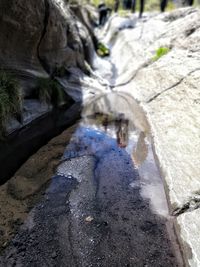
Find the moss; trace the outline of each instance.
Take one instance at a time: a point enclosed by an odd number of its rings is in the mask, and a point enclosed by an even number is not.
[[[109,56],[110,52],[109,48],[107,48],[104,44],[100,42],[99,44],[98,42],[97,50],[97,54],[102,57]]]
[[[62,105],[65,101],[65,94],[62,88],[58,83],[58,82],[49,78],[49,79],[42,78],[38,80],[38,96],[40,100],[41,101],[49,104],[51,103],[55,106],[57,106]]]
[[[163,56],[167,54],[170,50],[170,48],[166,47],[161,47],[156,50],[156,55],[151,59],[154,61],[158,60],[159,59]]]
[[[0,138],[2,138],[5,133],[5,127],[6,123],[11,116],[13,116],[17,115],[21,113],[22,101],[22,96],[20,87],[18,82],[15,77],[9,74],[4,71],[0,71]]]

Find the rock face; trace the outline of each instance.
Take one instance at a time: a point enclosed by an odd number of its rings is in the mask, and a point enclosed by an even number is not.
[[[90,89],[89,73],[86,62],[91,64],[94,52],[94,44],[95,38],[92,34],[92,17],[91,12],[95,11],[88,7],[81,8],[73,7],[77,14],[77,17],[65,0],[35,0],[37,1],[26,0],[18,1],[14,0],[8,1],[4,0],[0,0],[0,68],[10,73],[14,74],[19,81],[22,88],[24,100],[22,115],[22,120],[20,122],[13,118],[8,122],[7,129],[8,136],[4,142],[0,142],[0,159],[3,164],[0,170],[0,183],[4,181],[14,169],[20,165],[24,159],[45,142],[56,133],[60,131],[75,120],[80,112],[79,108],[70,115],[70,112],[66,113],[76,100],[81,103],[84,88]],[[66,100],[63,107],[55,107],[41,103],[37,95],[37,89],[39,78],[54,79],[61,83]],[[14,160],[13,156],[16,152],[24,150],[26,153],[18,157],[16,153]],[[10,164],[10,161],[13,161],[8,173],[7,168]],[[77,98],[74,98],[73,91],[76,91]]]
[[[23,75],[34,75],[34,71],[40,72],[40,75],[45,75],[45,72],[52,74],[56,67],[83,67],[85,59],[83,45],[87,37],[87,43],[91,40],[87,29],[75,18],[68,5],[63,2],[65,1],[51,1],[47,0],[37,1],[10,1],[0,0],[0,7],[1,16],[0,25],[1,29],[0,38],[0,44],[1,52],[0,56],[1,64],[1,68],[13,69]]]
[[[197,232],[200,227],[199,218],[199,207],[200,175],[199,158],[200,144],[199,140],[200,132],[200,90],[199,92],[200,80],[200,9],[184,8],[168,14],[156,15],[144,18],[142,22],[138,22],[130,29],[126,28],[134,18],[123,18],[125,19],[112,18],[110,25],[111,31],[102,33],[102,38],[112,45],[112,63],[115,65],[118,76],[112,83],[113,91],[126,93],[134,97],[141,106],[145,112],[150,125],[156,154],[163,176],[167,195],[171,212],[177,223],[178,234],[186,257],[186,265],[193,266],[200,266],[199,239]],[[161,48],[168,48],[169,52],[155,59],[156,52]]]

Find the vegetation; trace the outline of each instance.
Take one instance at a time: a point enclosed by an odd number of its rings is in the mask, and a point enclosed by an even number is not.
[[[20,87],[18,81],[13,76],[9,74],[4,71],[0,71],[0,138],[2,138],[5,133],[5,129],[6,123],[11,116],[15,116],[21,113],[22,100],[22,96]]]
[[[111,8],[113,8],[114,4],[114,0],[105,0],[106,7],[107,6]],[[96,6],[98,6],[99,5],[101,1],[99,0],[92,0],[91,3]]]
[[[109,56],[110,52],[109,48],[107,48],[104,44],[100,42],[99,44],[98,42],[97,50],[97,54],[102,57]]]
[[[131,11],[129,10],[125,10],[121,8],[121,9],[118,10],[118,15],[121,17],[126,17],[130,15],[131,13]]]
[[[156,54],[153,58],[153,61],[156,61],[157,60],[168,53],[170,50],[170,48],[166,47],[161,47],[156,50]]]
[[[58,82],[49,78],[48,79],[44,78],[42,78],[38,80],[38,96],[40,100],[41,101],[50,104],[51,102],[54,106],[58,106],[64,103],[65,101],[65,94]]]
[[[160,2],[156,0],[150,0],[145,2],[145,11],[147,12],[156,11],[160,11]],[[123,17],[128,15],[131,12],[123,9],[122,1],[120,1],[120,5],[118,14]],[[170,11],[176,8],[176,6],[174,2],[169,0],[167,6],[166,11]],[[111,8],[113,9],[114,7],[114,0],[105,0],[106,5]],[[91,0],[91,3],[96,6],[98,6],[101,1],[99,0]],[[138,1],[140,0],[136,1],[136,11],[139,11],[140,1]],[[199,0],[195,0],[194,2],[194,6],[199,6],[198,1]]]
[[[60,77],[64,77],[66,73],[66,70],[64,66],[60,66],[62,67],[58,67],[55,69],[54,76]]]

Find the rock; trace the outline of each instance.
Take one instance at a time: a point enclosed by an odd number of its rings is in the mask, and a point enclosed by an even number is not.
[[[2,166],[0,173],[0,183],[3,183],[27,158],[34,151],[68,126],[78,118],[80,114],[80,103],[73,106],[74,102],[82,102],[83,98],[84,90],[90,90],[92,83],[101,88],[102,86],[93,78],[88,77],[90,74],[86,66],[86,61],[92,64],[92,59],[94,52],[94,47],[93,42],[95,38],[92,32],[92,14],[96,12],[89,6],[76,8],[77,15],[74,14],[68,3],[64,0],[38,0],[34,1],[28,0],[23,0],[19,3],[13,0],[8,3],[6,0],[0,2],[0,68],[10,72],[18,79],[22,88],[24,97],[21,123],[14,118],[10,118],[7,124],[7,135],[3,143],[0,139],[0,158]],[[40,78],[52,79],[53,77],[60,84],[67,101],[57,108],[40,102],[37,92],[38,82]],[[74,72],[78,73],[75,78],[76,82],[72,81]]]
[[[23,0],[19,3],[15,1],[10,1],[9,3],[5,0],[0,1],[0,18],[1,16],[0,25],[1,29],[0,38],[0,46],[2,53],[0,54],[1,68],[12,69],[17,73],[19,72],[23,73],[23,70],[26,74],[26,69],[30,70],[29,69],[40,72],[44,72],[43,68],[40,63],[37,53],[38,46],[44,26],[45,4],[44,0],[40,1],[36,1],[34,5],[32,1],[25,1]]]
[[[55,67],[63,66],[67,67],[72,66],[78,66],[83,65],[84,58],[83,47],[80,34],[77,26],[77,22],[74,18],[70,10],[69,5],[65,4],[65,1],[51,0],[52,1],[43,0],[41,1],[37,0],[33,3],[32,1],[21,1],[20,3],[13,1],[8,2],[4,0],[2,0],[0,4],[1,16],[0,26],[2,30],[0,34],[0,46],[2,53],[0,54],[1,68],[11,69],[18,74],[30,77],[30,73],[37,77],[44,74],[45,70],[48,73],[52,73]],[[83,30],[87,32],[87,29],[82,26]]]
[[[156,157],[164,180],[165,189],[169,204],[171,214],[177,216],[177,226],[176,231],[180,241],[187,266],[199,266],[199,261],[200,257],[199,250],[199,236],[196,230],[200,228],[199,215],[199,197],[200,187],[199,176],[200,172],[199,161],[199,157],[200,145],[199,141],[200,117],[199,93],[200,79],[200,59],[199,55],[200,47],[200,10],[192,8],[184,8],[168,13],[151,16],[147,16],[142,23],[138,21],[134,29],[125,29],[119,32],[120,24],[119,17],[113,18],[110,22],[110,26],[111,31],[106,34],[103,41],[108,41],[112,40],[112,51],[111,58],[112,62],[116,67],[116,71],[119,75],[116,79],[112,81],[113,92],[126,94],[133,97],[140,106],[146,116],[147,121],[149,122],[153,141],[154,151]],[[158,49],[163,47],[169,48],[169,52],[155,61],[153,59]],[[117,36],[109,34],[117,32]],[[122,26],[124,23],[123,18],[121,20]]]
[[[95,219],[91,216],[89,216],[85,218],[85,222],[88,222],[89,223],[93,221]]]
[[[200,209],[195,210],[190,212],[187,212],[179,216],[177,220],[177,225],[176,225],[178,233],[179,233],[179,240],[181,244],[184,249],[184,257],[187,263],[188,262],[189,262],[189,266],[196,267],[200,266],[200,253],[199,255],[200,247],[200,239],[199,235],[200,219]]]
[[[56,252],[54,251],[51,256],[52,258],[53,259],[54,259],[58,256]]]
[[[197,151],[200,149],[198,140],[200,121],[200,108],[198,103],[199,95],[197,88],[199,87],[200,83],[199,75],[200,71],[200,59],[197,52],[200,48],[200,43],[197,41],[200,35],[199,27],[200,25],[200,10],[188,8],[184,8],[165,15],[158,15],[148,19],[142,24],[138,23],[134,29],[126,29],[120,32],[116,40],[113,45],[112,56],[112,60],[116,65],[119,76],[115,82],[115,91],[126,93],[135,98],[140,104],[145,112],[150,125],[154,141],[155,150],[166,184],[166,190],[168,193],[172,212],[177,209],[181,209],[200,189],[200,185],[198,176],[199,170],[198,163],[199,157]],[[158,47],[170,47],[170,52],[155,61],[152,60]],[[115,19],[113,19],[110,28],[115,27]],[[123,55],[118,56],[118,50],[123,51]],[[168,18],[173,16],[173,20]],[[156,32],[152,29],[156,27]],[[130,59],[130,52],[132,56]]]

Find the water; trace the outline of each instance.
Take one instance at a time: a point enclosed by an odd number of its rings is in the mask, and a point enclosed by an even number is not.
[[[16,266],[139,266],[181,266],[179,250],[173,231],[173,225],[169,212],[161,178],[154,159],[149,126],[141,109],[133,99],[128,95],[112,92],[105,95],[101,95],[87,103],[83,109],[81,121],[75,126],[55,174],[39,202],[34,207],[8,247],[0,258],[0,266],[12,266],[13,261]]]

